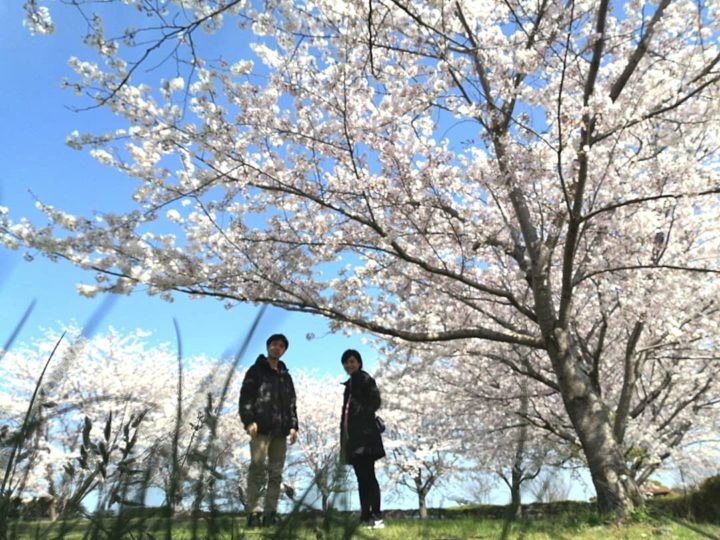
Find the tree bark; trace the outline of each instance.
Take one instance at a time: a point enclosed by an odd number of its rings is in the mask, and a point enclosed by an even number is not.
[[[525,447],[527,440],[528,427],[524,420],[527,416],[529,405],[529,400],[527,386],[527,381],[523,380],[521,383],[522,392],[521,396],[520,414],[523,419],[523,423],[519,429],[516,449],[511,474],[511,480],[510,484],[511,498],[510,515],[514,518],[520,517],[521,511],[521,488],[522,482],[526,479],[524,476],[523,462],[525,458]]]
[[[623,515],[635,507],[643,504],[643,497],[626,464],[620,447],[615,438],[609,412],[593,385],[589,375],[582,370],[580,362],[569,345],[569,337],[567,332],[556,328],[549,352],[558,380],[565,407],[582,447],[597,495],[598,509],[603,513],[611,513]]]
[[[512,479],[510,488],[511,496],[511,501],[509,511],[509,515],[513,518],[518,518],[521,514],[521,475],[513,468],[512,475]]]
[[[422,489],[418,489],[417,493],[418,497],[418,505],[419,517],[424,520],[427,519],[428,515],[427,507],[426,498],[427,493]]]

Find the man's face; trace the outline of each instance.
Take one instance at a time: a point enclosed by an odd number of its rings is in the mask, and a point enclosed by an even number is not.
[[[279,359],[284,353],[286,349],[283,340],[272,340],[267,346],[268,357],[275,359]]]
[[[355,356],[349,356],[343,364],[345,370],[348,375],[351,375],[359,369],[360,369],[360,364],[358,360]]]

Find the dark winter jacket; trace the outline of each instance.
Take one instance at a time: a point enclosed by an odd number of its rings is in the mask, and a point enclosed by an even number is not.
[[[381,404],[380,393],[374,379],[366,372],[360,369],[354,373],[344,384],[345,388],[341,421],[341,458],[344,463],[352,463],[355,457],[364,456],[379,459],[385,456],[385,452],[380,434],[375,421],[375,415]]]
[[[253,421],[258,425],[258,434],[281,436],[288,436],[290,429],[298,430],[298,422],[296,408],[296,396],[293,382],[285,364],[279,360],[277,371],[272,369],[265,355],[259,355],[255,363],[246,372],[241,388],[239,400],[239,412],[243,425],[247,428]]]

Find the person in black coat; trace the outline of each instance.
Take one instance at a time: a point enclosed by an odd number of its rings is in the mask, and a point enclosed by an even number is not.
[[[293,381],[284,362],[280,360],[289,345],[287,338],[281,334],[274,334],[267,339],[267,357],[261,354],[246,373],[241,388],[239,400],[239,412],[242,423],[250,438],[251,461],[248,472],[246,505],[248,512],[248,527],[255,527],[277,523],[277,509],[283,470],[287,449],[287,437],[293,444],[297,438],[298,422],[296,407],[296,396]],[[264,504],[264,515],[261,522],[259,509],[259,496],[264,484],[267,469],[267,485]]]
[[[345,387],[340,429],[341,443],[341,461],[352,466],[356,476],[358,485],[361,511],[360,519],[363,524],[377,528],[383,527],[380,489],[375,474],[375,461],[385,456],[381,434],[376,422],[376,412],[381,404],[380,392],[374,379],[362,369],[362,357],[358,351],[350,349],[344,352],[341,358],[342,365],[350,378],[344,383]]]

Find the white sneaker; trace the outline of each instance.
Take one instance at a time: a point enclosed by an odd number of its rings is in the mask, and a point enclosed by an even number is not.
[[[374,519],[372,522],[371,528],[374,529],[383,529],[385,526],[383,519]]]

